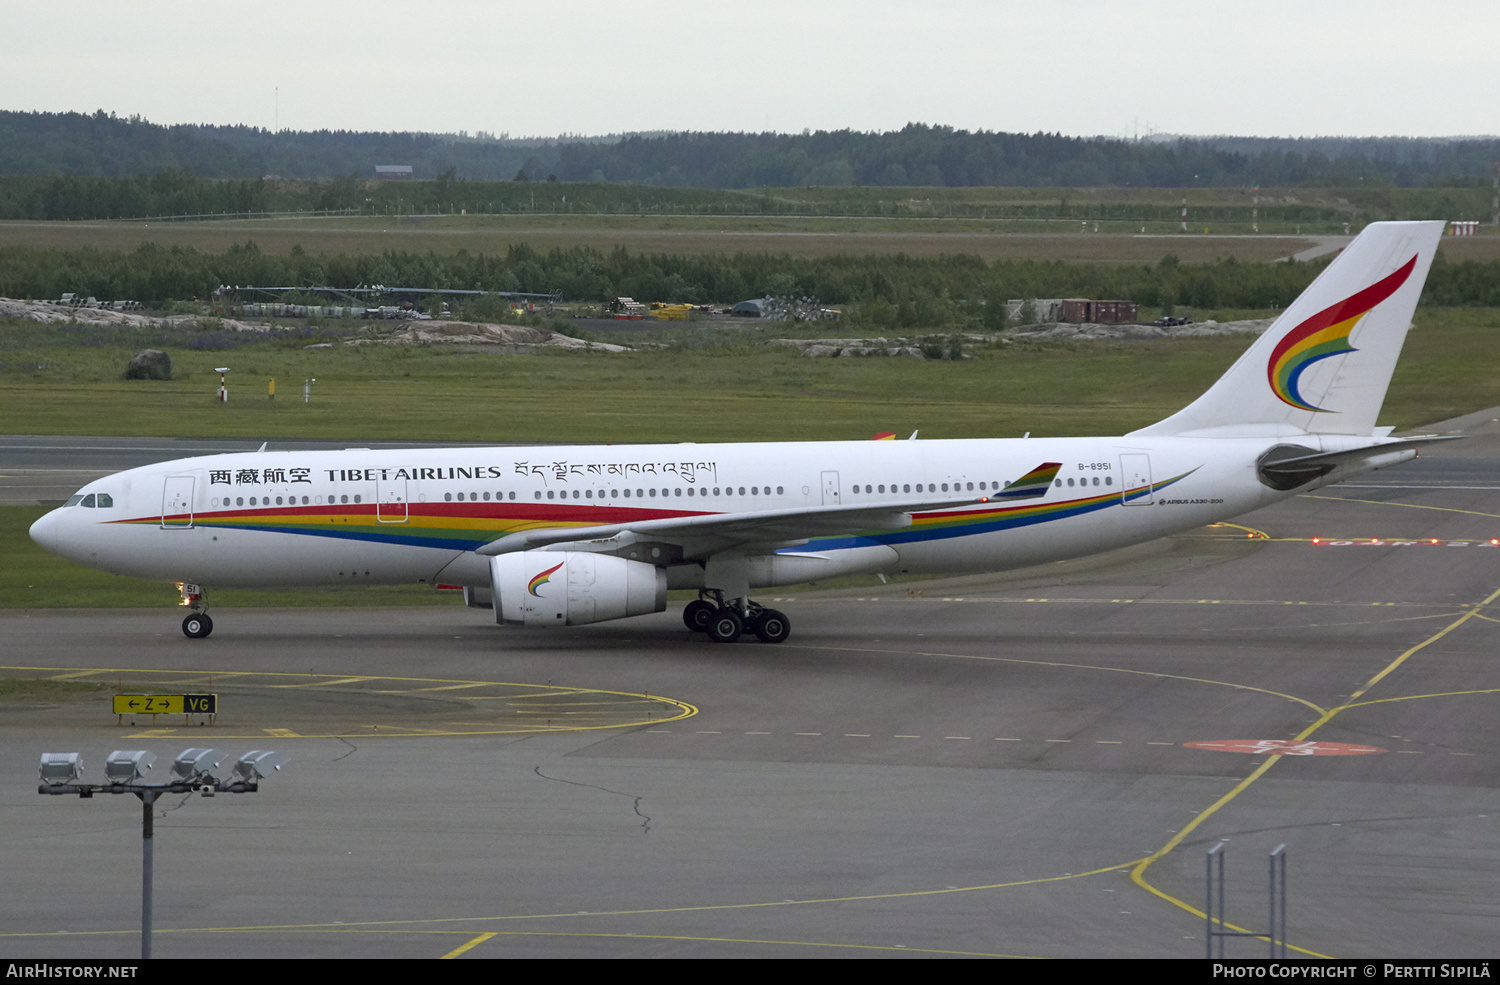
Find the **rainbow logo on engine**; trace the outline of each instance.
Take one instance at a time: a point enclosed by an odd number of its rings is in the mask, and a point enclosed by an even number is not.
[[[534,597],[541,597],[536,589],[549,582],[550,576],[561,568],[567,562],[563,562],[538,574],[530,580],[527,587],[527,591]]]
[[[1356,351],[1349,341],[1350,334],[1366,314],[1397,291],[1408,278],[1416,265],[1417,257],[1413,256],[1407,263],[1387,277],[1312,316],[1287,333],[1276,346],[1268,362],[1268,381],[1272,390],[1280,400],[1299,409],[1315,412],[1330,412],[1325,408],[1314,406],[1299,391],[1300,376],[1314,363],[1333,356]]]

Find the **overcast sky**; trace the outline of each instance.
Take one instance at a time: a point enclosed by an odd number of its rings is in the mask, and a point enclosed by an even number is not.
[[[894,130],[912,121],[988,130],[1122,136],[1149,132],[1283,136],[1344,135],[1472,135],[1500,133],[1500,70],[1491,52],[1500,35],[1500,3],[1495,0],[1045,0],[1013,2],[846,0],[610,0],[403,0],[261,0],[251,3],[0,1],[0,109],[132,113],[158,123],[246,124],[270,128],[494,132],[515,136],[659,130]]]

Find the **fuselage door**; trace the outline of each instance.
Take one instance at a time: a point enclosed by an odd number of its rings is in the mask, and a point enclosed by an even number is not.
[[[821,473],[822,479],[822,504],[826,506],[836,506],[841,504],[839,473],[835,471],[825,471]]]
[[[189,528],[193,526],[193,513],[194,477],[190,475],[166,476],[163,495],[161,524],[163,528]]]
[[[1122,498],[1123,504],[1128,506],[1153,505],[1151,470],[1149,455],[1144,453],[1121,454]]]
[[[408,521],[409,513],[408,479],[377,480],[377,520],[383,523],[403,523]]]

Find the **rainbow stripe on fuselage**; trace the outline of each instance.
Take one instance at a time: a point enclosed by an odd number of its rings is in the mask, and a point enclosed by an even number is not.
[[[381,522],[377,504],[326,505],[226,510],[196,513],[191,519],[194,526],[324,537],[395,545],[471,551],[502,536],[530,529],[580,528],[647,520],[710,515],[716,511],[698,511],[494,502],[495,503],[410,503],[405,520]],[[813,540],[796,551],[821,550],[918,542],[975,535],[1081,516],[1147,496],[1192,474],[1196,469],[1159,482],[1093,496],[1016,506],[986,506],[974,509],[913,514],[913,526],[892,531],[877,531]],[[157,515],[114,522],[130,525],[159,526],[163,518]],[[1046,463],[1013,484],[1011,489],[1042,473],[1057,474],[1053,463]],[[1049,487],[1028,483],[1027,497],[1045,495]]]
[[[1182,480],[1198,469],[1194,469],[1169,479],[1120,491],[1113,491],[1100,495],[1020,506],[990,507],[930,513],[914,513],[912,527],[890,532],[875,531],[846,537],[815,539],[796,551],[819,551],[882,545],[891,546],[969,536],[1028,526],[1085,515],[1149,496]]]

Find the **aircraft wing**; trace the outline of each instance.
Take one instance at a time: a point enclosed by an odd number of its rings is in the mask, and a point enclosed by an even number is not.
[[[789,546],[817,537],[852,533],[870,529],[889,530],[911,526],[913,513],[991,502],[988,496],[853,506],[844,505],[734,513],[718,513],[635,521],[587,527],[540,528],[512,533],[480,547],[474,553],[487,556],[574,544],[579,549],[599,550],[602,542],[612,542],[606,550],[646,541],[680,545],[686,557],[747,545],[770,545]]]

